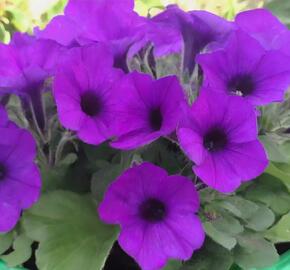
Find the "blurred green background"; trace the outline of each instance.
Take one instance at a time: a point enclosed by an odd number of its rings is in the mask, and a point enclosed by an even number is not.
[[[31,32],[35,26],[40,26],[42,29],[52,17],[63,12],[64,7],[68,0],[0,0],[0,40],[6,43],[9,42],[11,34],[15,31],[27,32]],[[290,0],[136,0],[135,8],[138,13],[145,16],[149,14],[154,15],[161,11],[166,5],[173,4],[177,4],[185,10],[204,9],[225,17],[230,20],[240,11],[263,6],[270,8],[286,24],[290,25]]]

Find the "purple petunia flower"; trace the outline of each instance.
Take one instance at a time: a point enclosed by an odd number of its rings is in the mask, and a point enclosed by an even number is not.
[[[124,74],[119,70],[113,68],[113,58],[107,48],[101,44],[86,46],[79,48],[73,48],[63,57],[63,61],[59,64],[54,83],[54,95],[56,102],[60,121],[64,127],[76,131],[79,138],[87,143],[94,144],[99,144],[111,137],[111,133],[110,126],[115,116],[112,113],[115,98],[112,89],[113,84]]]
[[[44,89],[44,83],[46,79],[53,75],[54,68],[57,60],[61,52],[61,47],[55,42],[47,40],[37,40],[33,37],[26,34],[15,33],[9,45],[0,44],[0,60],[1,64],[0,71],[0,86],[2,95],[14,93],[21,97],[25,111],[30,110],[30,104],[32,104],[35,116],[40,127],[43,128],[45,120],[44,118],[42,105],[41,94]]]
[[[64,11],[64,15],[54,17],[44,30],[35,29],[35,33],[38,38],[51,39],[67,47],[77,47],[83,45],[87,45],[98,42],[106,43],[110,48],[114,58],[114,66],[123,69],[123,71],[128,72],[127,59],[127,55],[131,45],[139,38],[139,28],[146,23],[146,18],[141,17],[137,13],[133,11],[134,4],[134,0],[124,0],[120,1],[112,0],[70,0]]]
[[[114,182],[110,186],[107,191],[103,201],[98,208],[101,219],[108,223],[121,224],[121,232],[118,240],[122,248],[137,261],[143,270],[154,270],[161,269],[166,263],[168,259],[177,259],[186,260],[190,258],[193,251],[199,249],[202,245],[205,237],[201,222],[195,214],[199,207],[199,198],[192,182],[185,177],[177,175],[168,176],[165,170],[150,163],[144,163],[136,167],[127,170]]]
[[[16,224],[20,216],[22,210],[31,207],[33,203],[35,203],[39,197],[41,184],[39,171],[34,161],[36,154],[36,145],[34,139],[28,131],[19,128],[8,120],[6,113],[3,108],[0,108],[0,128],[1,132],[0,153],[0,232],[6,232],[11,230]]]
[[[277,43],[279,36],[283,35],[285,32],[289,32],[286,26],[279,21],[278,18],[273,15],[269,10],[265,9],[254,9],[239,13],[235,18],[235,22],[238,27],[252,36],[256,39],[267,49],[276,49],[279,47]]]
[[[221,192],[231,192],[238,188],[241,183],[255,178],[263,172],[267,166],[268,162],[263,146],[257,139],[258,133],[256,115],[254,108],[249,103],[244,101],[242,97],[224,95],[203,89],[200,95],[179,126],[177,132],[178,139],[181,147],[186,154],[195,164],[193,167],[194,172],[203,181],[211,187]]]
[[[290,45],[289,47],[290,39],[290,31],[283,23],[279,21],[277,17],[272,14],[269,10],[263,9],[255,9],[239,13],[236,17],[235,20],[236,25],[243,30],[255,38],[267,49],[272,50],[270,49],[278,50],[290,56]]]
[[[133,11],[134,5],[134,0],[124,0],[120,1],[112,0],[70,0],[64,11],[64,15],[54,17],[45,29],[41,31],[36,28],[36,35],[40,38],[51,39],[56,41],[65,46],[72,46],[76,44],[80,44],[82,45],[90,43],[93,41],[98,42],[103,42],[115,40],[120,40],[134,34],[139,25],[142,24],[145,19]]]
[[[241,30],[237,30],[229,39],[227,43],[223,49],[211,53],[199,55],[196,60],[201,66],[205,76],[204,85],[210,87],[213,91],[222,92],[231,95],[237,95],[242,96],[253,105],[264,105],[275,101],[279,101],[283,100],[284,95],[290,82],[290,58],[286,56],[282,53],[277,51],[268,51],[262,47],[258,41]]]
[[[171,5],[164,11],[151,19],[147,24],[147,32],[145,32],[144,38],[137,42],[146,44],[150,40],[154,45],[154,52],[157,57],[163,56],[172,53],[181,52],[183,49],[183,67],[190,72],[192,71],[195,65],[195,56],[206,49],[208,45],[225,39],[234,27],[233,23],[227,21],[215,15],[205,11],[199,11],[185,12],[175,5]]]
[[[180,108],[185,101],[185,96],[176,76],[165,77],[155,81],[148,75],[134,72],[124,77],[116,86],[115,92],[114,117],[115,115],[114,134],[117,138],[110,146],[121,149],[133,149],[147,144],[157,139],[162,136],[168,135],[175,130],[181,116],[181,112]]]

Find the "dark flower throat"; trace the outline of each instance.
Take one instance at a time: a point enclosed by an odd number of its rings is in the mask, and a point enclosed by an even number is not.
[[[163,122],[163,116],[160,107],[151,109],[149,115],[149,119],[150,127],[153,129],[151,130],[157,131],[161,129]]]
[[[3,181],[6,175],[6,167],[2,164],[0,164],[0,182],[2,179]]]
[[[101,107],[101,101],[100,97],[94,92],[92,91],[88,91],[84,93],[83,93],[81,97],[81,108],[83,112],[89,116],[97,116],[100,112],[102,108]]]
[[[151,198],[146,200],[140,205],[139,210],[139,211],[141,218],[149,222],[156,223],[154,222],[158,222],[163,221],[166,215],[166,207],[164,203],[158,199],[152,198]]]
[[[247,96],[253,93],[255,89],[255,83],[251,75],[247,74],[240,74],[231,78],[228,83],[228,87],[229,91],[237,95],[243,96]]]
[[[221,129],[217,128],[213,128],[204,136],[203,143],[204,146],[208,151],[213,152],[218,151],[224,149],[227,144],[227,136],[225,132]]]

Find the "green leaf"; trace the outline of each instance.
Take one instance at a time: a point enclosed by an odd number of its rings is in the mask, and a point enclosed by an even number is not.
[[[74,163],[75,161],[76,163],[77,158],[78,158],[76,154],[74,153],[70,153],[68,154],[61,160],[59,165],[62,166],[68,166]]]
[[[144,148],[141,156],[142,156],[143,160],[148,161],[152,163],[158,164],[167,170],[169,174],[176,174],[180,172],[184,167],[184,155],[179,149],[176,145],[163,138],[162,138]],[[192,171],[189,166],[190,171],[193,172]]]
[[[243,269],[245,270],[253,268],[261,268],[271,266],[279,259],[279,255],[278,255],[274,245],[267,241],[259,235],[254,233],[246,232],[236,237],[238,240],[238,244],[233,251],[235,263],[239,265]]]
[[[289,213],[283,216],[278,222],[278,223],[266,232],[265,237],[275,243],[284,242],[290,242],[290,211]]]
[[[23,219],[23,226],[27,235],[34,240],[40,242],[39,247],[36,253],[36,260],[38,268],[42,270],[77,270],[81,269],[92,270],[101,270],[113,244],[117,237],[118,229],[114,226],[106,225],[101,222],[98,217],[95,204],[89,196],[85,195],[80,195],[67,191],[55,191],[50,193],[43,195],[39,202],[30,210],[25,213]]]
[[[289,160],[289,156],[280,149],[284,146],[279,145],[271,136],[267,135],[262,135],[264,136],[259,136],[259,138],[262,142],[265,147],[266,148],[269,159],[270,160],[276,162],[288,162]]]
[[[203,225],[207,235],[213,240],[225,248],[229,250],[233,249],[237,243],[237,240],[233,237],[226,233],[220,231],[216,229],[214,225],[210,222],[205,222]]]
[[[223,200],[219,202],[217,202],[217,205],[227,210],[236,216],[242,219],[246,219],[250,217],[258,210],[259,206],[253,202],[245,199],[239,196],[231,196],[233,197],[228,197]]]
[[[218,231],[223,232],[229,235],[234,236],[242,232],[243,232],[244,228],[243,227],[237,219],[228,214],[224,213],[222,213],[219,217],[211,222],[212,224]]]
[[[266,173],[254,180],[252,183],[245,191],[244,196],[248,199],[255,201],[261,202],[265,204],[269,207],[276,213],[280,215],[287,213],[290,209],[290,198],[289,193],[287,189],[283,183],[276,177],[267,173]]]
[[[0,270],[26,270],[24,268],[20,267],[13,268],[9,267],[5,264],[6,263],[0,260]]]
[[[169,261],[165,267],[164,266],[163,270],[176,270],[180,268],[182,264],[181,261]]]
[[[207,238],[202,248],[198,251],[193,254],[192,258],[188,261],[180,268],[173,269],[186,270],[229,270],[233,262],[233,258],[231,254],[228,250],[217,244],[213,241],[211,239]]]
[[[52,168],[45,166],[41,167],[42,181],[43,184],[42,189],[45,192],[60,189],[64,190],[68,190],[79,193],[86,193],[90,192],[91,179],[93,171],[89,168],[87,159],[83,155],[79,154],[77,161],[75,154],[71,153],[56,166]]]
[[[275,216],[273,212],[267,207],[262,205],[259,208],[250,218],[248,218],[246,222],[247,222],[246,226],[251,229],[257,231],[261,231],[265,230],[271,226],[274,222],[275,220]]]
[[[13,251],[10,253],[6,255],[2,255],[1,258],[9,267],[13,267],[18,266],[22,264],[28,260],[31,257],[32,253],[31,244],[32,246],[33,241],[25,235],[21,234],[14,240],[13,245]]]
[[[270,163],[270,164],[267,169],[266,172],[272,175],[281,180],[281,181],[288,189],[290,192],[290,174],[288,174],[276,167],[274,163]]]
[[[81,145],[85,152],[85,154],[87,158],[90,162],[93,162],[97,160],[104,160],[109,161],[116,155],[117,151],[117,150],[112,148],[106,143],[100,144],[102,145],[96,146],[88,145],[83,143]]]
[[[6,251],[12,246],[13,240],[13,234],[14,233],[10,232],[5,234],[0,234],[0,254],[2,254]]]
[[[234,264],[230,269],[231,270],[242,270],[238,265]]]
[[[98,170],[93,176],[91,184],[91,190],[94,197],[98,201],[102,201],[105,192],[110,183],[113,181],[121,174],[122,170],[122,166],[119,164],[110,164]]]

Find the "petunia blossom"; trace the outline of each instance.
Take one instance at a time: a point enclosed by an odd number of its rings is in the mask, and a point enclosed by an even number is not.
[[[243,97],[254,106],[259,105],[265,105],[273,102],[282,101],[285,93],[290,83],[290,68],[289,64],[290,58],[278,51],[266,50],[258,41],[241,30],[237,30],[231,36],[225,46],[221,49],[214,52],[204,54],[197,56],[197,61],[202,68],[204,75],[204,86],[212,88],[213,91],[220,92],[230,95],[238,95]]]
[[[128,72],[127,59],[127,55],[130,48],[133,43],[138,40],[140,27],[144,25],[147,19],[138,15],[134,10],[134,0],[128,0],[116,1],[114,0],[70,0],[65,8],[64,15],[60,15],[53,18],[44,30],[35,29],[36,36],[40,39],[50,39],[55,41],[62,45],[70,48],[102,42],[108,44],[114,57],[114,66],[123,69],[123,71]]]
[[[59,118],[63,126],[76,132],[79,138],[87,143],[94,144],[99,144],[111,137],[111,123],[115,117],[112,113],[115,97],[112,91],[113,85],[119,80],[123,73],[121,70],[113,68],[113,57],[107,47],[101,44],[96,44],[72,49],[64,56],[58,67],[55,78],[53,89],[54,96],[56,101]]]
[[[21,97],[23,108],[27,114],[32,104],[33,111],[39,126],[43,128],[45,124],[45,119],[43,111],[41,93],[45,90],[45,80],[53,75],[56,62],[62,50],[61,46],[55,42],[47,40],[37,40],[33,37],[27,34],[15,33],[9,45],[4,44],[0,44],[0,60],[1,64],[0,71],[0,81],[1,95],[10,94],[17,94]]]
[[[176,5],[169,5],[166,10],[154,17],[147,23],[143,39],[140,39],[137,44],[145,43],[151,41],[154,45],[154,54],[158,57],[167,55],[171,53],[183,52],[183,68],[191,72],[195,66],[195,59],[196,55],[205,50],[211,44],[224,40],[235,26],[232,23],[209,12],[203,11],[196,11],[186,12],[182,10]]]
[[[195,214],[199,207],[199,198],[192,182],[187,178],[182,176],[176,175],[169,176],[165,170],[150,163],[144,163],[126,171],[110,185],[98,209],[101,219],[108,223],[121,225],[121,230],[118,241],[121,247],[131,256],[136,260],[143,270],[153,270],[162,269],[165,265],[168,259],[175,259],[186,260],[190,258],[193,252],[201,247],[205,236],[201,222]]]
[[[178,140],[182,149],[189,158],[194,162],[193,171],[202,181],[211,187],[221,192],[232,192],[238,188],[242,182],[251,180],[260,175],[266,169],[268,162],[264,148],[257,138],[258,132],[256,114],[254,108],[241,97],[221,94],[216,93],[207,89],[203,89],[200,95],[191,108],[185,115],[184,119],[180,124],[177,131]]]
[[[120,1],[112,0],[70,0],[65,8],[64,15],[61,15],[54,17],[44,30],[35,29],[35,33],[39,38],[50,39],[54,40],[65,46],[70,46],[78,44],[84,45],[93,42],[103,42],[123,39],[134,34],[139,25],[142,24],[145,19],[133,11],[134,5],[134,0],[124,0]]]
[[[236,15],[235,21],[236,25],[241,29],[249,34],[259,41],[265,49],[279,49],[278,41],[280,38],[280,36],[289,31],[285,25],[275,16],[269,10],[260,8],[262,9],[255,9],[242,12]]]
[[[21,211],[30,207],[36,202],[39,196],[41,184],[39,171],[34,161],[36,154],[36,144],[31,134],[27,131],[18,127],[8,120],[7,116],[2,106],[0,109],[0,129],[1,133],[0,150],[0,232],[6,232],[11,230],[16,224],[20,217]]]
[[[133,149],[148,144],[162,136],[168,135],[175,130],[181,116],[181,112],[180,108],[185,101],[185,96],[182,88],[177,78],[174,76],[165,77],[158,80],[153,80],[149,75],[133,72],[122,79],[115,87],[116,102],[114,105],[114,126],[113,131],[115,140],[111,142],[111,146],[120,149]]]

